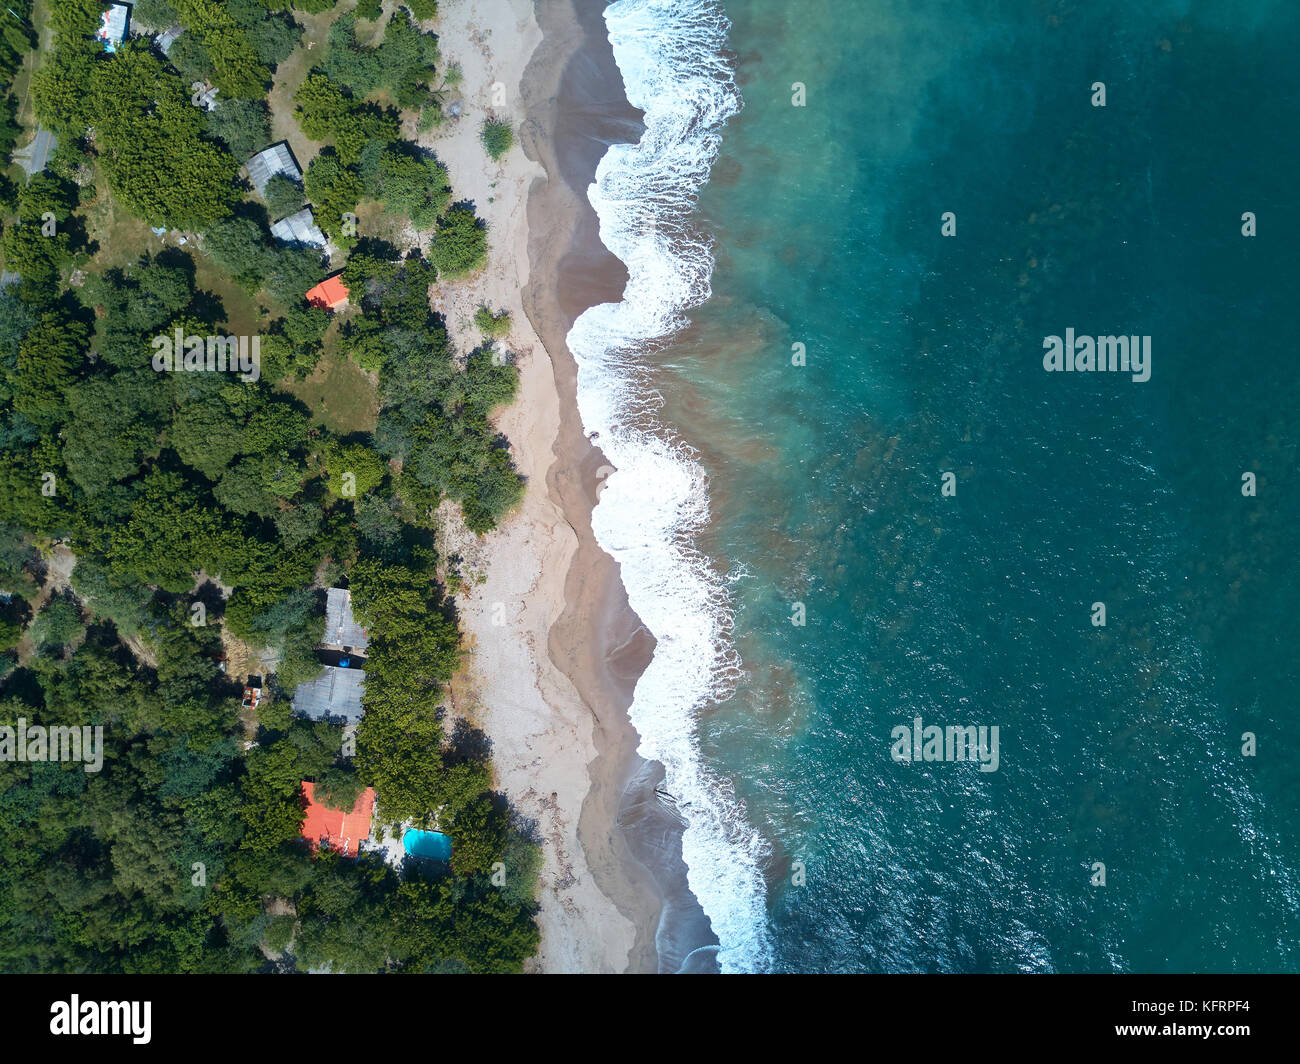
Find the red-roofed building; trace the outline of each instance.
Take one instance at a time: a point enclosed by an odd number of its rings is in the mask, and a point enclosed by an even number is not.
[[[308,803],[301,829],[301,836],[310,842],[314,851],[322,845],[337,850],[345,856],[357,856],[361,842],[369,838],[375,798],[374,788],[366,788],[358,798],[350,812],[329,809],[314,799],[314,782],[302,781],[302,788]]]
[[[341,275],[336,275],[323,281],[306,292],[305,297],[310,304],[334,311],[347,303],[349,298],[349,291],[341,280]]]

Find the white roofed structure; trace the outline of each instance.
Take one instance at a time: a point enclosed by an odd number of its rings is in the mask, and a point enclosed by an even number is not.
[[[303,176],[287,143],[283,141],[269,147],[250,158],[246,164],[249,177],[260,195],[265,195],[265,186],[273,176],[283,175],[301,184]]]
[[[356,622],[352,612],[350,601],[350,592],[345,589],[331,587],[327,591],[326,620],[326,630],[322,640],[323,645],[343,648],[363,653],[368,645],[368,635]]]
[[[115,51],[124,39],[128,29],[131,9],[129,4],[113,3],[101,14],[101,25],[96,35],[108,51]]]
[[[270,230],[275,239],[288,244],[301,244],[324,249],[326,242],[326,237],[316,225],[310,208],[305,208],[271,225]],[[331,593],[337,589],[331,589]]]

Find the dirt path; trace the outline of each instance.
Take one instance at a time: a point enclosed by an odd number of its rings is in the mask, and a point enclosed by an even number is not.
[[[76,564],[76,555],[62,543],[55,545],[49,553],[43,555],[46,567],[43,583],[36,597],[32,601],[32,616],[35,617],[44,607],[52,596],[70,587],[70,576]],[[32,660],[36,651],[28,632],[24,632],[16,648],[19,665],[25,666]]]

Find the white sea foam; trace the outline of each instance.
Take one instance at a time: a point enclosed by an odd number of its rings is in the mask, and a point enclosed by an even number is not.
[[[636,690],[630,716],[641,737],[640,753],[665,765],[667,787],[690,822],[682,839],[689,883],[722,943],[717,960],[724,971],[763,970],[771,961],[761,866],[767,850],[728,785],[702,762],[696,729],[700,709],[730,694],[739,664],[730,636],[731,611],[725,582],[692,542],[709,515],[706,478],[691,449],[655,416],[660,398],[647,387],[641,356],[685,324],[684,313],[710,297],[711,246],[690,227],[697,196],[717,155],[723,123],[740,109],[740,99],[725,52],[728,24],[714,0],[618,0],[605,10],[607,30],[630,103],[644,111],[645,133],[636,145],[612,145],[600,163],[588,195],[598,216],[602,242],[628,267],[629,279],[622,303],[594,306],[578,318],[567,339],[578,365],[578,405],[586,429],[599,433],[598,444],[617,470],[607,478],[592,520],[601,546],[618,560],[631,605],[657,639],[656,651]]]

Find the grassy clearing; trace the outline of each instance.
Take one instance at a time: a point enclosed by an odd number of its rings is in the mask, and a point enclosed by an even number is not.
[[[376,200],[362,200],[355,210],[358,221],[358,231],[368,237],[386,241],[399,248],[404,248],[414,243],[414,233],[407,219],[385,213],[382,204]],[[427,245],[427,238],[430,231],[426,231],[423,235]]]
[[[154,234],[147,223],[132,215],[118,204],[101,181],[96,186],[96,200],[85,212],[89,236],[100,247],[89,263],[89,270],[99,273],[133,263],[146,253],[155,254],[167,246],[176,246],[170,237],[165,241]],[[200,289],[212,293],[220,299],[226,314],[227,331],[234,335],[255,335],[265,317],[256,300],[223,273],[215,268],[191,241],[183,249],[191,254],[196,266],[196,281]]]
[[[304,380],[289,379],[276,386],[301,400],[311,409],[315,422],[338,434],[373,431],[378,418],[378,401],[375,377],[364,371],[337,349],[337,326],[332,326],[325,339],[325,352],[312,374]]]
[[[229,335],[242,336],[251,336],[259,334],[267,317],[264,307],[228,277],[214,267],[203,253],[195,253],[193,257],[196,265],[196,282],[200,288],[219,297],[226,314],[226,330]]]
[[[147,223],[131,214],[118,204],[101,177],[94,185],[95,201],[84,210],[89,238],[98,245],[98,250],[89,263],[89,269],[94,273],[122,267],[137,260],[144,252],[155,252],[163,248],[163,242],[153,234]],[[83,190],[83,199],[88,190]]]
[[[52,44],[54,33],[49,17],[53,0],[37,0],[33,5],[33,24],[38,30],[38,47],[25,57],[22,67],[15,76],[12,91],[20,102],[16,119],[27,129],[35,130],[36,124],[30,90],[33,73],[48,54]]]
[[[303,43],[279,65],[274,75],[272,88],[267,99],[271,114],[271,130],[273,142],[287,141],[303,171],[324,144],[308,139],[302,132],[295,118],[293,97],[306,78],[309,71],[322,59],[329,28],[348,5],[344,4],[315,16],[298,10],[294,10],[294,17],[304,28]]]
[[[33,7],[33,24],[37,29],[37,47],[25,55],[21,66],[14,76],[10,91],[19,102],[15,118],[24,131],[18,142],[18,148],[30,143],[37,126],[30,89],[34,73],[49,53],[53,39],[53,30],[49,23],[49,10],[52,0],[35,0]],[[26,173],[17,162],[12,162],[5,167],[4,172],[16,185],[26,181]]]

